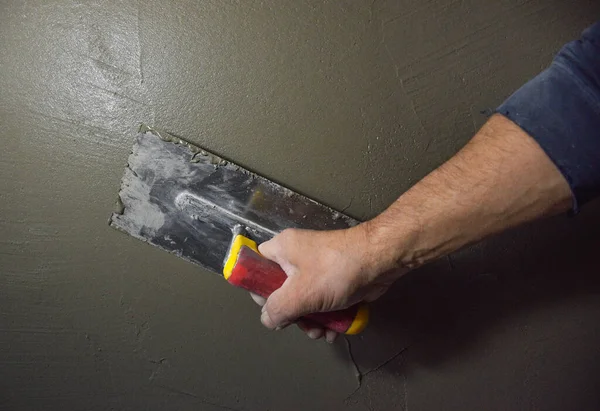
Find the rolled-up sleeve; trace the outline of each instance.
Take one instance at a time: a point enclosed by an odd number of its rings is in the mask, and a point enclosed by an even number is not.
[[[600,195],[600,21],[584,31],[580,39],[566,44],[556,56],[548,68],[523,86],[498,107],[497,111],[514,122],[535,139],[564,176],[571,188],[574,201],[573,211],[577,212],[580,205]]]

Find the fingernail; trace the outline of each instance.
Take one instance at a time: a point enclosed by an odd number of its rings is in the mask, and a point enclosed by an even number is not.
[[[268,314],[264,309],[261,313],[261,315],[260,319],[262,324],[266,327],[271,329],[273,328],[272,325],[271,320]]]
[[[281,330],[289,326],[290,324],[290,322],[285,322],[281,324],[275,328],[276,331]]]
[[[325,333],[325,339],[327,343],[332,344],[334,343],[338,335],[338,334],[329,330],[328,329]]]
[[[315,329],[312,329],[307,332],[308,337],[312,339],[316,339],[318,338],[320,333],[319,330]]]

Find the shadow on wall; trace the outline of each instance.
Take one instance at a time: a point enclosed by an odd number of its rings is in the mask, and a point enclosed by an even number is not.
[[[381,368],[398,375],[402,370],[400,359],[406,348],[422,367],[435,368],[462,355],[467,356],[486,330],[504,321],[525,315],[533,309],[542,309],[592,294],[600,295],[600,279],[597,262],[600,245],[600,201],[589,205],[577,217],[561,216],[510,231],[468,248],[410,273],[397,282],[391,290],[371,306],[372,320],[368,329],[361,335],[349,338],[352,355],[362,376]],[[340,356],[349,358],[346,344],[335,344]]]

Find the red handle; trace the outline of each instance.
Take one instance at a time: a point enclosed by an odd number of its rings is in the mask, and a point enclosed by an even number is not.
[[[245,289],[266,298],[283,284],[287,276],[278,264],[268,259],[246,246],[241,246],[236,262],[228,279],[231,284]],[[366,305],[359,304],[343,310],[310,314],[304,317],[325,327],[340,333],[355,334],[363,330],[366,325],[368,314]]]

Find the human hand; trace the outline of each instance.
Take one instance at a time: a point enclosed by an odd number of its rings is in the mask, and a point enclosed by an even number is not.
[[[373,301],[384,293],[394,281],[403,274],[403,270],[394,269],[394,263],[369,235],[367,222],[358,226],[342,230],[322,231],[287,229],[272,239],[260,245],[259,250],[265,257],[278,263],[289,277],[282,286],[270,295],[268,299],[252,294],[253,299],[262,306],[261,321],[268,329],[280,329],[294,322],[311,338],[316,339],[323,337],[329,342],[333,342],[338,334],[306,319],[296,321],[299,317],[311,313],[343,309],[362,301]]]

